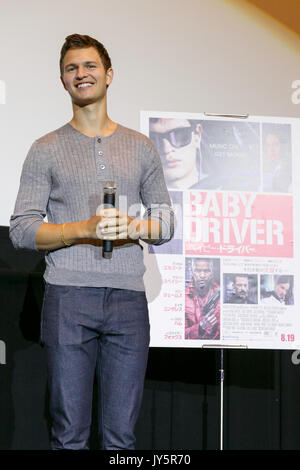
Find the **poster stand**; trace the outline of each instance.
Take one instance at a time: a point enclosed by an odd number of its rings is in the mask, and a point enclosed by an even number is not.
[[[225,375],[224,366],[224,349],[247,349],[247,345],[214,345],[206,344],[201,347],[209,349],[214,348],[220,349],[220,370],[219,368],[220,375],[220,450],[223,450],[223,433],[224,411],[223,405],[224,403],[224,379]],[[249,116],[249,114],[228,114],[210,113],[204,112],[204,115],[212,117],[236,118],[239,119],[247,119]]]
[[[220,349],[220,370],[219,368],[220,375],[220,450],[223,450],[223,432],[224,412],[224,406],[223,408],[224,400],[224,379],[225,375],[224,366],[224,349],[248,349],[247,345],[230,345],[206,344],[202,346],[202,348],[211,349]]]

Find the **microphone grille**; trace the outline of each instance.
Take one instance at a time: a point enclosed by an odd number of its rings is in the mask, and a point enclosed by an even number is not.
[[[106,181],[104,187],[104,192],[107,194],[114,194],[116,191],[116,183],[113,181]]]

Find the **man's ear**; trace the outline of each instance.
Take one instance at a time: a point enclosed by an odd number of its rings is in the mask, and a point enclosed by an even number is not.
[[[106,72],[106,84],[107,86],[111,84],[112,80],[113,80],[114,72],[112,68],[109,68]]]
[[[66,87],[62,76],[60,76],[60,79],[65,89],[66,89]]]

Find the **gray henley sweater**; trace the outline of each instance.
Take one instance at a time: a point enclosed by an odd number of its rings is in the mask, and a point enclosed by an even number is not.
[[[32,144],[23,166],[19,190],[13,215],[10,220],[10,237],[15,247],[37,250],[35,239],[37,231],[46,215],[49,222],[57,224],[86,220],[95,214],[99,205],[103,204],[104,185],[107,180],[116,181],[116,207],[134,217],[140,217],[141,202],[146,210],[143,218],[159,219],[162,230],[161,238],[154,243],[161,244],[169,240],[173,235],[174,219],[169,196],[164,179],[160,158],[152,142],[142,134],[118,124],[114,133],[108,136],[89,137],[74,128],[69,122],[58,129],[43,136]],[[46,252],[46,269],[44,277],[50,284],[131,289],[139,291],[144,290],[143,275],[145,271],[142,247],[139,242],[126,239],[114,242],[113,256],[111,260],[102,258],[102,240],[82,240],[72,246]]]

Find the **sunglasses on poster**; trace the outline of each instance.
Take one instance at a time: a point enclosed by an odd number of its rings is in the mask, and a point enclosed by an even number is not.
[[[150,131],[149,136],[159,152],[160,153],[164,153],[164,145],[163,141],[166,140],[175,148],[179,148],[190,144],[192,139],[192,131],[193,133],[192,127],[179,127],[164,133]]]

